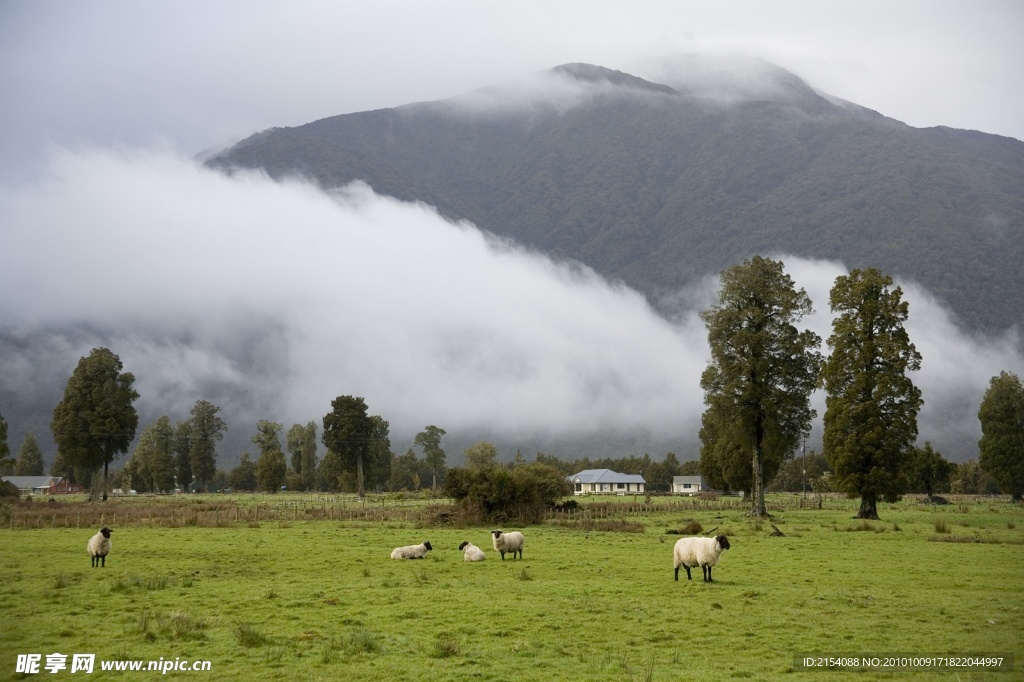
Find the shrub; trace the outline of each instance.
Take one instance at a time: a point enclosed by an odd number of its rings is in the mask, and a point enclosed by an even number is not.
[[[570,492],[570,487],[564,476],[552,466],[535,463],[510,470],[497,466],[448,469],[444,485],[444,494],[456,500],[464,511],[482,521],[502,522],[512,520],[522,523],[536,523],[542,519],[545,509],[552,507],[556,501]]]

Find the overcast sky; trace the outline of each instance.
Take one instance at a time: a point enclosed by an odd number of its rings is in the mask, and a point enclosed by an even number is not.
[[[271,126],[296,125],[330,115],[449,97],[570,62],[590,62],[652,78],[677,56],[692,52],[757,56],[792,70],[813,86],[916,126],[949,125],[1024,138],[1020,2],[522,2],[65,2],[0,0],[0,339],[11,344],[0,356],[0,395],[51,406],[78,359],[96,345],[109,345],[137,377],[143,421],[164,414],[182,420],[197,398],[220,404],[243,448],[258,419],[319,421],[337,394],[364,395],[371,410],[391,421],[399,453],[425,424],[544,449],[555,435],[646,434],[627,454],[642,454],[655,444],[692,459],[702,406],[699,377],[707,358],[706,337],[696,313],[714,300],[715,272],[679,293],[686,304],[671,321],[653,312],[640,295],[587,272],[487,238],[472,225],[449,223],[427,206],[402,204],[357,186],[333,197],[300,183],[276,184],[259,175],[221,176],[192,162],[194,154]],[[1016,331],[984,340],[962,333],[926,292],[904,282],[913,310],[910,332],[926,359],[918,382],[925,394],[921,433],[959,461],[975,454],[978,404],[990,377],[1004,369],[1024,373]],[[841,263],[803,261],[778,254],[821,311]],[[12,422],[9,443],[16,451],[27,426]],[[821,314],[808,323],[827,338],[829,321]]]

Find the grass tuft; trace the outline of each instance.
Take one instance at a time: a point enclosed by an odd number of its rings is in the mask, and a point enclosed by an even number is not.
[[[253,624],[249,622],[237,621],[233,624],[232,630],[239,645],[248,648],[252,648],[264,646],[270,641],[263,632]]]
[[[939,518],[934,520],[933,525],[936,532],[942,534],[951,533],[950,528],[944,519]]]
[[[441,632],[437,637],[428,653],[431,658],[442,659],[459,655],[461,652],[461,644],[455,637]]]
[[[378,653],[383,648],[380,639],[374,634],[364,628],[359,628],[349,633],[346,642],[346,650],[350,653],[364,653],[373,654]]]

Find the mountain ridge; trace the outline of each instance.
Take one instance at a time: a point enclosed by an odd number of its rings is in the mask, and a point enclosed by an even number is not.
[[[841,260],[849,267],[874,267],[921,284],[951,308],[967,327],[984,331],[1002,330],[1020,322],[1014,301],[1024,297],[1024,279],[1017,266],[1024,254],[1024,143],[1011,138],[941,127],[920,130],[858,105],[824,95],[788,71],[759,60],[757,67],[724,79],[712,68],[651,80],[596,65],[564,64],[516,84],[483,89],[467,96],[330,117],[299,126],[263,131],[206,161],[214,169],[262,168],[275,178],[299,173],[329,188],[360,179],[381,193],[431,204],[444,214],[557,257],[576,260],[644,292],[656,306],[684,285],[762,252]]]

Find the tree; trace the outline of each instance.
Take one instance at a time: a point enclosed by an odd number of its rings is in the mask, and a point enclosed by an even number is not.
[[[287,432],[286,441],[288,451],[291,455],[291,462],[292,468],[299,476],[303,490],[313,490],[316,486],[317,452],[317,426],[315,422],[311,421],[304,426],[295,423]]]
[[[42,476],[44,472],[44,465],[42,452],[33,433],[27,433],[20,448],[14,469],[14,475],[21,476]]]
[[[238,490],[255,491],[259,485],[256,470],[256,464],[251,461],[249,452],[242,454],[239,464],[229,473],[229,484],[233,489]]]
[[[830,293],[830,303],[833,314],[832,333],[827,342],[831,353],[824,366],[821,382],[827,393],[823,440],[824,452],[834,470],[834,484],[838,490],[862,499],[857,518],[877,520],[877,500],[897,501],[906,489],[905,464],[917,435],[917,414],[922,404],[921,394],[906,373],[920,369],[921,357],[911,342],[903,324],[908,317],[908,306],[899,287],[892,288],[892,278],[873,268],[838,277]]]
[[[492,443],[485,441],[481,441],[471,446],[464,451],[464,455],[466,467],[471,468],[485,468],[492,467],[497,465],[497,449]]]
[[[389,490],[394,491],[408,490],[415,491],[420,489],[420,482],[428,476],[429,470],[424,461],[417,459],[414,449],[409,448],[405,454],[394,458],[387,486]]]
[[[363,397],[340,396],[332,401],[332,411],[324,416],[322,441],[326,447],[338,457],[343,472],[355,470],[359,498],[365,497],[365,482],[366,470],[375,464],[370,455],[374,434],[374,424],[367,412],[367,407]]]
[[[251,437],[252,443],[259,447],[261,453],[256,463],[256,473],[260,489],[276,493],[285,482],[287,474],[287,465],[278,434],[283,428],[282,424],[265,420],[260,420],[257,425],[257,433]]]
[[[784,463],[769,488],[773,492],[803,492],[815,490],[818,483],[823,476],[831,472],[829,465],[823,454],[817,453],[812,450],[804,455],[792,459]]]
[[[391,445],[389,433],[389,422],[378,416],[374,415],[370,417],[373,425],[369,456],[373,463],[373,474],[371,480],[376,490],[380,490],[385,487],[390,477],[394,456],[391,450]]]
[[[174,430],[173,444],[174,452],[174,468],[175,484],[182,489],[186,489],[193,479],[191,455],[192,427],[191,420],[187,419],[177,423]]]
[[[822,359],[816,349],[821,339],[810,330],[799,331],[794,324],[812,311],[812,303],[803,289],[795,290],[792,279],[783,272],[783,263],[758,256],[723,272],[719,304],[700,314],[708,330],[711,359],[701,378],[707,409],[703,415],[701,468],[710,478],[751,492],[751,516],[767,516],[764,499],[764,487],[808,431],[815,413],[808,400],[814,388]]]
[[[1014,502],[1020,502],[1024,493],[1024,389],[1019,378],[1014,374],[1003,371],[998,377],[993,377],[982,401],[978,414],[982,429],[982,437],[979,443],[979,465],[995,478],[1003,493],[1010,494]]]
[[[930,442],[926,442],[922,448],[915,448],[911,451],[907,464],[907,477],[910,488],[924,492],[930,499],[937,492],[948,487],[950,479],[957,466],[945,460],[942,455],[934,450]]]
[[[223,431],[227,429],[227,425],[217,414],[220,408],[205,400],[197,400],[191,411],[189,435],[189,457],[192,477],[200,486],[205,488],[212,479],[216,471],[216,441],[223,439]]]
[[[0,474],[5,475],[10,475],[14,472],[15,459],[10,456],[10,451],[8,443],[8,424],[0,413]]]
[[[414,443],[423,448],[425,461],[431,472],[433,490],[437,490],[438,474],[439,469],[444,476],[446,456],[444,451],[440,446],[441,438],[446,434],[445,430],[433,425],[428,425],[424,430],[415,436]]]
[[[174,484],[174,451],[175,433],[168,416],[164,415],[148,428],[148,439],[150,444],[149,463],[148,469],[150,478],[149,485],[150,489],[155,492],[168,491],[172,489]]]
[[[140,396],[133,386],[136,377],[130,372],[121,372],[122,364],[118,356],[105,347],[92,350],[89,356],[81,358],[66,386],[63,398],[54,410],[51,428],[59,450],[64,453],[71,464],[91,470],[103,467],[103,501],[107,500],[107,480],[109,465],[120,454],[126,452],[135,435],[139,417],[132,403]]]

